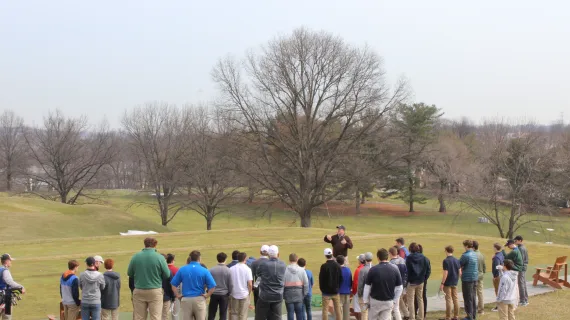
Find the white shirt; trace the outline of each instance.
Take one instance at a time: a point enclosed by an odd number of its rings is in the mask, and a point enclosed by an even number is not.
[[[247,298],[249,295],[248,281],[253,281],[252,271],[245,263],[239,263],[230,268],[231,279],[232,283],[232,287],[231,296],[235,299],[239,300]]]

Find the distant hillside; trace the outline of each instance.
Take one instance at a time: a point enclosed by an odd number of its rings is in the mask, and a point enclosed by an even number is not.
[[[0,194],[0,219],[2,227],[2,235],[3,241],[35,239],[83,237],[88,236],[117,235],[128,230],[151,230],[159,232],[164,232],[169,230],[157,223],[150,222],[134,216],[122,210],[108,206],[91,204],[83,205],[67,205],[57,202],[34,198],[4,196]]]

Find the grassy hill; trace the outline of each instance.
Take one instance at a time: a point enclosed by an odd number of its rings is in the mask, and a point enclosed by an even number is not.
[[[117,235],[130,229],[139,230],[150,230],[161,232],[169,230],[155,221],[143,219],[119,209],[109,206],[89,204],[73,206],[51,201],[36,198],[16,197],[5,196],[0,196],[0,221],[8,228],[2,228],[3,242],[15,240],[61,238],[83,237],[88,235],[98,236],[103,235]]]

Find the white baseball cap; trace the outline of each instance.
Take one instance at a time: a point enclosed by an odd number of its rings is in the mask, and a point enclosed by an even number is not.
[[[261,252],[268,252],[270,247],[267,245],[262,245],[260,251]]]
[[[97,255],[95,257],[94,255],[94,259],[97,263],[98,262],[104,263],[104,260],[101,256]]]
[[[269,246],[268,252],[269,256],[276,257],[278,255],[279,251],[278,247],[274,245],[270,245],[272,246]]]
[[[333,254],[332,250],[333,249],[328,248],[324,249],[324,255],[326,256],[331,255]]]

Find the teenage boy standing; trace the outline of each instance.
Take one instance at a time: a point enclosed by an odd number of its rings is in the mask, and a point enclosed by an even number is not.
[[[443,261],[443,275],[440,289],[445,293],[446,309],[446,320],[457,319],[459,315],[459,304],[458,299],[457,286],[460,274],[460,261],[453,256],[454,247],[450,245],[445,248],[445,252],[447,256]],[[451,316],[453,309],[453,319]]]
[[[515,243],[520,251],[522,257],[523,263],[521,270],[519,270],[518,275],[518,281],[520,304],[522,306],[528,306],[528,295],[526,283],[526,271],[528,266],[529,260],[527,248],[523,245],[523,236],[517,235],[514,239]]]

